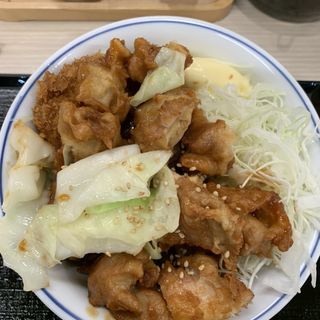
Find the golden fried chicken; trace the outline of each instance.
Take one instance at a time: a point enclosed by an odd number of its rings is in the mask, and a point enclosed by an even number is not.
[[[101,118],[106,112],[111,113],[122,121],[124,120],[130,108],[129,99],[128,95],[125,91],[126,85],[126,80],[128,76],[127,67],[128,60],[131,55],[130,51],[125,47],[123,42],[118,39],[113,39],[105,56],[99,53],[91,56],[86,56],[76,60],[72,63],[64,65],[62,69],[56,74],[50,72],[46,72],[42,80],[39,81],[36,104],[33,110],[34,123],[41,136],[50,142],[58,150],[61,146],[62,142],[58,130],[58,121],[60,106],[67,102],[74,103],[76,107],[90,107],[102,113]],[[91,143],[97,149],[97,143]]]
[[[270,257],[273,246],[277,246],[282,251],[287,251],[293,243],[291,225],[279,197],[276,193],[253,188],[244,189],[218,186],[212,182],[204,185],[198,182],[195,178],[185,177],[178,177],[176,180],[181,210],[178,232],[168,234],[161,239],[160,245],[164,250],[175,245],[187,244],[209,250],[216,254],[221,254],[227,269],[235,270],[238,257],[253,254],[261,256]]]
[[[143,312],[144,303],[140,302],[140,298],[136,295],[136,286],[138,282],[143,286],[151,288],[156,284],[159,274],[159,268],[149,259],[149,255],[142,251],[139,255],[135,256],[123,253],[113,254],[111,257],[103,256],[90,268],[88,280],[89,298],[90,303],[95,306],[105,306],[112,311],[124,311],[138,315]]]
[[[196,255],[187,256],[178,260],[181,267],[175,268],[168,260],[161,272],[159,282],[163,296],[174,320],[211,320],[213,319],[218,320],[227,319],[231,316],[239,312],[241,308],[247,306],[253,297],[253,293],[240,281],[232,274],[227,274],[223,276],[219,274],[217,263],[214,258],[203,254],[194,254]]]
[[[61,99],[52,99],[48,105],[48,103],[40,104],[36,104],[33,110],[34,117],[33,118],[33,122],[39,132],[40,136],[48,141],[52,145],[57,149],[61,147],[61,139],[57,129],[58,123],[58,118]]]
[[[192,112],[198,103],[196,96],[193,90],[188,88],[178,88],[162,94],[156,95],[155,97],[141,105],[135,112],[135,127],[133,131],[133,136],[134,140],[140,147],[143,152],[154,150],[170,150],[179,142],[187,129],[191,121]]]
[[[76,99],[80,104],[92,107],[103,112],[110,112],[119,117],[121,121],[125,119],[130,107],[127,93],[125,93],[121,79],[115,75],[112,71],[104,66],[93,64],[84,64],[79,67],[79,75],[81,79],[79,82],[79,89]]]
[[[128,64],[128,71],[131,79],[142,83],[148,71],[156,68],[158,66],[154,60],[156,56],[160,49],[160,47],[152,44],[145,39],[141,37],[135,39],[134,44],[134,53],[130,58]]]
[[[112,311],[113,317],[117,320],[173,320],[169,312],[165,301],[160,293],[154,290],[139,288],[135,293],[138,300],[141,306],[141,313],[137,315],[131,312],[125,311]]]
[[[287,251],[293,243],[292,236],[292,230],[291,225],[280,198],[275,192],[266,191],[258,188],[237,188],[218,186],[215,183],[211,182],[207,184],[207,189],[211,192],[216,192],[233,211],[237,212],[245,221],[243,230],[244,240],[244,244],[241,250],[241,255],[245,256],[252,254],[266,256],[270,256],[273,245],[277,246],[280,251]]]
[[[181,156],[180,161],[183,166],[187,168],[193,168],[204,174],[212,176],[226,174],[228,170],[232,165],[234,157],[232,149],[232,145],[235,139],[235,136],[232,130],[221,119],[213,123],[207,120],[201,109],[195,109],[192,116],[192,121],[190,126],[183,138],[182,142],[186,147],[185,153]]]
[[[140,37],[135,39],[134,44],[134,52],[129,60],[128,67],[128,71],[131,79],[138,82],[142,83],[148,71],[157,68],[157,63],[155,62],[155,58],[161,48],[161,47],[152,44],[145,39]],[[182,53],[186,56],[185,67],[186,69],[192,62],[192,57],[188,49],[180,44],[175,42],[171,42],[164,46],[171,49]]]
[[[78,90],[78,70],[81,65],[91,63],[99,65],[104,64],[104,55],[100,54],[96,54],[91,56],[86,56],[76,60],[70,64],[65,64],[60,71],[56,74],[50,72],[46,72],[43,79],[39,80],[35,107],[33,110],[33,121],[41,136],[53,145],[57,150],[61,145],[61,140],[57,128],[60,104],[64,101],[74,101]]]
[[[106,52],[105,60],[107,68],[111,70],[115,77],[121,84],[123,88],[126,86],[126,80],[129,76],[127,68],[127,65],[131,56],[132,56],[131,52],[125,47],[125,41],[115,38],[110,41],[109,47]]]
[[[176,179],[177,188],[181,211],[178,231],[164,236],[160,242],[160,246],[164,249],[179,244],[187,244],[193,246],[197,246],[211,251],[215,254],[224,254],[224,260],[228,268],[234,270],[236,267],[236,262],[243,244],[243,237],[242,230],[244,222],[242,218],[231,210],[222,200],[211,193],[201,184],[188,177],[180,177]]]
[[[120,145],[122,140],[120,133],[120,122],[118,117],[109,112],[100,112],[90,107],[77,107],[73,102],[63,102],[60,106],[59,112],[58,129],[63,145],[69,147],[74,161],[78,160],[108,148],[109,149]]]

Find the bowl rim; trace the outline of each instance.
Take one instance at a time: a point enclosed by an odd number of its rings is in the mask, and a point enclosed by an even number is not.
[[[212,23],[196,19],[186,17],[170,16],[146,16],[137,18],[125,19],[102,26],[77,37],[50,56],[30,77],[19,92],[11,105],[3,123],[0,134],[0,166],[3,167],[9,133],[16,115],[21,105],[29,92],[46,71],[64,56],[80,45],[100,35],[119,29],[126,28],[136,25],[142,25],[155,23],[188,25],[194,27],[206,29],[226,38],[248,49],[253,52],[273,67],[291,87],[299,97],[301,102],[311,115],[311,119],[315,128],[319,121],[319,117],[314,107],[305,93],[294,78],[279,62],[263,49],[246,38],[230,30]],[[82,319],[62,304],[58,299],[51,294],[48,289],[45,288],[34,292],[46,306],[63,319],[80,320]],[[281,294],[275,301],[251,320],[257,320],[268,319],[280,311],[293,297],[286,294]],[[320,257],[320,231],[316,231],[311,246],[310,256],[316,260]],[[303,285],[310,273],[309,267],[305,263],[300,273],[300,280]],[[3,188],[2,186],[3,170],[2,168],[0,183],[0,202],[3,203]],[[3,210],[0,207],[0,216]]]

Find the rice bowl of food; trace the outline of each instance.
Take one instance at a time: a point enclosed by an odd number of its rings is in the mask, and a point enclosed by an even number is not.
[[[319,255],[320,189],[316,166],[320,153],[317,126],[319,118],[310,101],[290,74],[265,51],[241,36],[212,24],[192,19],[175,17],[144,17],[117,22],[97,29],[76,39],[49,58],[30,78],[12,104],[1,130],[1,200],[3,216],[0,222],[0,251],[5,263],[22,277],[25,291],[32,290],[54,312],[63,319],[141,319],[269,319],[288,303],[312,272]]]

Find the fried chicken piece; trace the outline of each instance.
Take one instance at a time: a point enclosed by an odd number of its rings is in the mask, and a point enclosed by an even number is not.
[[[154,150],[170,150],[179,142],[187,129],[191,121],[192,112],[198,103],[196,96],[193,90],[188,88],[177,88],[166,93],[157,95],[140,106],[135,113],[135,127],[133,131],[133,137],[135,142],[138,143],[143,152]]]
[[[125,47],[125,41],[115,38],[110,41],[110,44],[108,50],[107,48],[105,60],[107,66],[116,77],[118,81],[120,81],[122,87],[126,87],[126,80],[129,76],[127,68],[127,65],[131,56],[132,56],[131,52]]]
[[[59,108],[61,102],[54,99],[48,105],[47,103],[41,104],[36,104],[33,110],[33,122],[35,126],[39,132],[40,136],[46,140],[51,144],[57,149],[61,147],[61,139],[57,129],[58,124],[58,120]]]
[[[70,147],[73,156],[73,160],[76,161],[83,158],[103,150],[107,148],[110,149],[121,144],[120,123],[118,117],[109,112],[102,113],[90,107],[77,107],[73,102],[62,102],[59,111],[58,129],[63,145]]]
[[[84,64],[104,65],[104,55],[98,53],[96,54],[82,57],[73,61],[72,63],[63,65],[62,69],[56,74],[50,72],[46,72],[43,79],[39,80],[38,83],[37,102],[42,103],[47,103],[53,98],[63,95],[65,99],[73,99],[76,91],[78,90],[78,71],[80,66]]]
[[[190,126],[183,138],[182,142],[186,147],[186,152],[181,156],[180,161],[183,166],[187,168],[194,168],[204,174],[212,176],[226,174],[228,170],[233,164],[234,157],[232,149],[232,145],[235,139],[235,135],[231,129],[227,126],[223,120],[218,120],[213,123],[207,120],[201,109],[195,109],[192,116],[192,121]]]
[[[154,290],[146,289],[137,289],[136,296],[141,306],[141,314],[137,315],[130,312],[124,311],[112,311],[112,314],[116,320],[172,320],[165,301],[160,293]]]
[[[143,277],[143,263],[138,259],[136,259],[126,254],[115,254],[111,257],[103,256],[96,264],[94,268],[89,274],[88,280],[89,300],[93,306],[105,306],[112,310],[129,310],[137,314],[141,313],[141,308],[138,300],[132,290],[138,279]]]
[[[219,275],[217,263],[213,258],[203,254],[197,254],[181,258],[179,262],[182,267],[177,268],[173,267],[169,261],[166,262],[164,267],[161,271],[159,282],[163,296],[174,320],[211,320],[213,319],[218,320],[227,319],[231,316],[239,312],[241,308],[247,306],[253,297],[253,293],[240,281],[232,274],[227,274],[223,276]]]
[[[110,44],[110,47],[105,56],[99,53],[91,56],[86,56],[76,60],[70,64],[65,64],[61,70],[56,74],[50,72],[46,72],[42,80],[38,81],[38,88],[36,105],[33,110],[34,122],[41,136],[51,143],[57,149],[61,147],[61,140],[57,128],[60,105],[66,101],[76,103],[78,107],[85,105],[96,109],[101,112],[109,112],[119,117],[120,121],[124,120],[130,108],[128,95],[125,91],[126,83],[126,79],[128,75],[126,68],[127,61],[131,54],[118,39],[113,39]]]
[[[172,246],[186,244],[209,250],[216,254],[221,254],[227,269],[236,270],[237,257],[253,254],[270,258],[273,246],[277,246],[282,251],[287,251],[293,243],[291,225],[279,197],[276,193],[262,190],[257,188],[250,188],[244,189],[219,186],[219,188],[212,181],[204,185],[192,178],[179,176],[176,180],[181,211],[178,232],[168,234],[161,239],[160,245],[164,250]]]
[[[33,110],[33,121],[41,136],[54,146],[57,150],[61,145],[61,140],[57,129],[58,121],[59,109],[61,102],[69,100],[74,102],[76,93],[78,89],[78,70],[80,65],[89,63],[98,64],[104,64],[104,56],[101,54],[97,54],[90,56],[86,56],[76,60],[70,64],[65,64],[57,75],[50,72],[46,72],[43,79],[39,80],[35,107]]]
[[[104,66],[96,64],[82,64],[79,68],[79,77],[81,78],[76,99],[79,103],[95,108],[100,111],[105,112],[110,112],[113,114],[118,116],[121,121],[124,120],[130,108],[129,99],[127,94],[125,91],[125,82],[119,68],[115,68],[109,69]]]
[[[118,116],[121,122],[124,120],[130,108],[128,95],[125,91],[126,83],[126,79],[129,77],[126,66],[131,55],[130,51],[125,46],[124,41],[115,38],[110,41],[110,46],[106,52],[104,64],[91,63],[81,64],[78,71],[78,81],[80,83],[76,100],[81,103],[96,108],[100,111],[106,111]]]
[[[134,44],[134,53],[130,58],[128,64],[128,71],[131,79],[138,82],[142,83],[148,71],[156,68],[158,66],[154,60],[160,49],[160,47],[152,44],[145,39],[140,37],[135,39]]]
[[[237,212],[245,221],[243,230],[244,240],[244,244],[241,250],[241,255],[245,256],[252,254],[266,256],[270,256],[273,245],[277,246],[280,251],[287,251],[293,243],[292,236],[292,230],[291,225],[280,198],[275,192],[266,191],[258,188],[238,188],[219,186],[219,189],[215,183],[211,182],[207,184],[207,189],[211,192],[218,192],[219,196],[225,198],[225,203],[233,210]]]
[[[211,193],[201,184],[193,178],[185,177],[180,177],[175,180],[178,187],[177,191],[179,199],[181,211],[178,232],[168,234],[161,239],[160,246],[164,249],[176,245],[186,244],[203,248],[211,251],[215,254],[224,254],[224,261],[227,267],[232,270],[236,270],[236,263],[243,244],[243,237],[242,230],[244,225],[244,221],[239,215],[235,213],[225,204],[221,198],[215,196]]]
[[[143,38],[136,38],[134,42],[134,52],[129,60],[128,67],[129,74],[131,79],[138,82],[142,83],[148,71],[157,68],[157,63],[155,62],[155,58],[161,48],[161,47],[152,44]],[[182,45],[175,42],[171,42],[164,46],[168,48],[182,53],[186,56],[185,67],[186,69],[192,62],[192,57],[188,49]]]
[[[119,311],[123,311],[139,315],[143,312],[143,303],[139,301],[141,297],[137,296],[135,287],[139,281],[142,286],[153,287],[157,282],[159,274],[159,268],[149,259],[149,255],[143,251],[139,255],[135,256],[123,253],[114,254],[110,257],[106,256],[102,256],[89,271],[88,283],[89,297],[90,303],[95,306],[105,306],[113,312]]]

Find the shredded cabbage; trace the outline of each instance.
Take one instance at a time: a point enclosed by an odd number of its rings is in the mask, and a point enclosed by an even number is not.
[[[239,97],[232,85],[224,89],[212,86],[198,89],[197,94],[201,101],[201,106],[209,120],[214,121],[218,119],[222,119],[233,128],[238,138],[233,147],[235,162],[229,174],[240,185],[257,185],[276,192],[280,195],[293,228],[294,245],[288,252],[284,253],[274,250],[273,261],[291,281],[279,282],[278,278],[268,277],[263,282],[282,292],[293,294],[299,290],[299,274],[301,265],[309,260],[306,254],[308,250],[305,244],[309,244],[315,230],[320,228],[320,190],[318,171],[313,170],[310,155],[312,148],[319,148],[319,142],[316,138],[315,132],[310,123],[310,115],[303,107],[285,106],[282,94],[271,89],[265,85],[257,84],[249,98]],[[251,287],[255,274],[266,265],[271,264],[269,259],[254,257],[247,257],[240,260],[239,267],[243,276]]]
[[[156,54],[155,61],[158,66],[155,70],[149,71],[144,80],[140,88],[137,93],[133,96],[130,102],[131,106],[137,106],[142,103],[150,99],[156,95],[156,94],[160,94],[168,91],[174,89],[183,85],[185,81],[184,76],[184,68],[186,57],[183,53],[170,49],[166,47],[162,47],[157,55]]]

